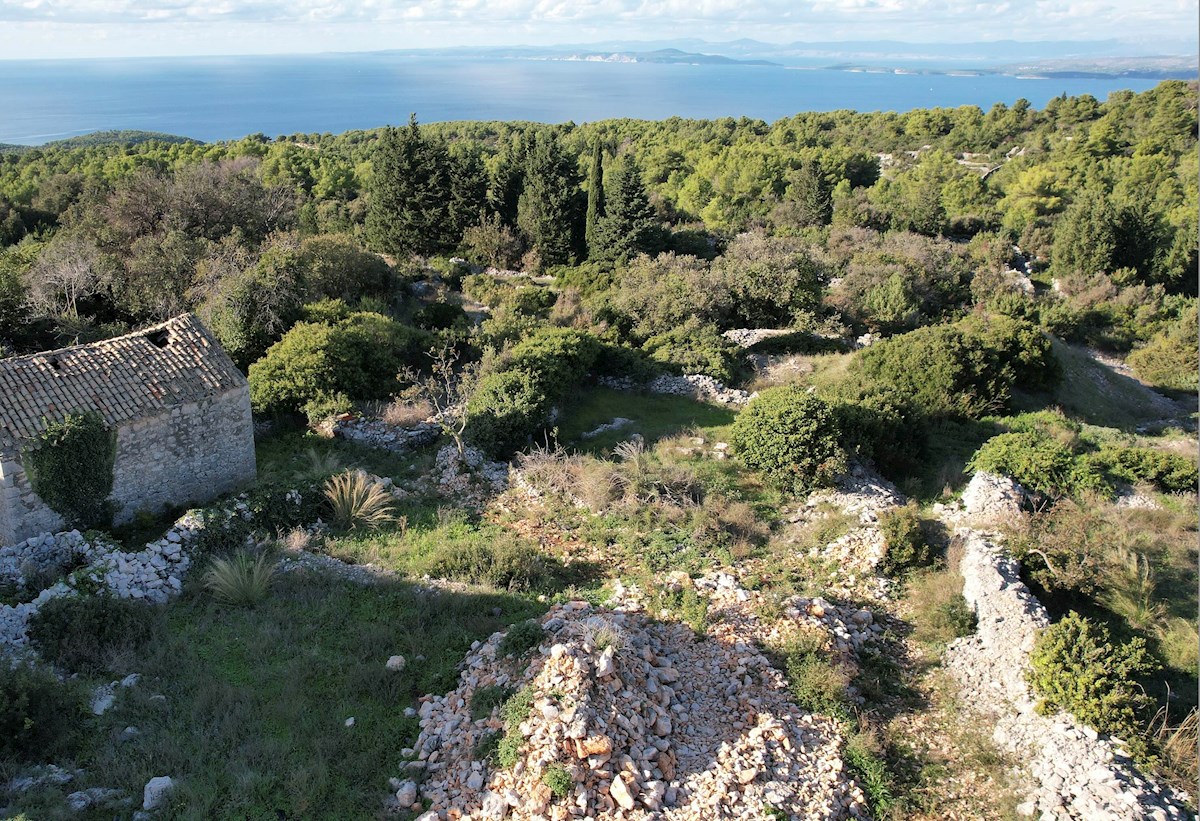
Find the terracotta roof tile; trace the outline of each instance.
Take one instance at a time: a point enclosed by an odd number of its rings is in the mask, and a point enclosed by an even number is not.
[[[44,429],[48,417],[52,422],[73,411],[98,410],[114,428],[132,420],[152,416],[186,402],[200,400],[245,385],[246,381],[212,335],[191,313],[125,336],[31,355],[0,359],[0,455],[17,453],[25,441]]]

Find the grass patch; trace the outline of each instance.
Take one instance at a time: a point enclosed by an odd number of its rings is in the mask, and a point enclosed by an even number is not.
[[[544,607],[523,597],[485,593],[434,593],[402,584],[366,587],[297,570],[278,578],[273,594],[251,610],[223,608],[194,588],[166,608],[165,634],[132,661],[143,680],[102,717],[89,749],[71,763],[87,770],[86,782],[73,790],[94,786],[115,787],[138,797],[148,778],[168,773],[180,783],[167,814],[174,819],[375,817],[388,776],[395,775],[397,750],[418,735],[418,719],[405,717],[401,708],[419,694],[451,690],[457,679],[456,666],[470,646],[510,622],[536,616]],[[392,653],[425,658],[398,673],[384,667]],[[133,741],[117,742],[121,730],[131,724],[141,730]],[[58,817],[49,810],[35,817]],[[353,715],[354,727],[343,725]]]
[[[1084,349],[1053,340],[1053,351],[1063,368],[1063,377],[1052,396],[1052,402],[1069,415],[1091,424],[1129,430],[1144,422],[1156,420],[1171,414],[1168,404],[1161,396],[1133,378],[1119,373],[1093,359]]]
[[[695,427],[712,438],[720,435],[722,429],[732,424],[736,414],[731,409],[673,395],[623,392],[601,387],[585,389],[567,409],[559,428],[558,439],[565,445],[584,451],[598,454],[611,449],[634,433],[640,433],[649,444],[679,430]],[[633,424],[587,439],[582,438],[582,434],[610,422],[617,417],[629,418]]]

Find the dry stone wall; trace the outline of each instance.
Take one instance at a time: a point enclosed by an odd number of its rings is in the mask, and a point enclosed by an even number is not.
[[[1017,809],[1023,815],[1047,821],[1127,821],[1195,818],[1175,792],[1138,772],[1118,740],[1103,738],[1064,713],[1049,717],[1038,714],[1026,680],[1030,654],[1040,630],[1049,624],[1048,613],[1019,578],[1019,563],[1006,556],[995,535],[964,527],[955,531],[964,546],[960,570],[964,580],[963,596],[977,614],[978,630],[974,635],[955,641],[947,651],[946,665],[960,683],[964,701],[995,719],[994,742],[1027,762],[1037,790]]]

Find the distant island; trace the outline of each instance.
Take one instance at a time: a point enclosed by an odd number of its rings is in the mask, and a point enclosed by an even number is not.
[[[607,53],[595,51],[556,55],[552,54],[541,57],[532,57],[528,59],[623,63],[645,63],[699,65],[781,66],[779,63],[758,59],[736,59],[720,55],[688,52],[673,48],[666,48],[652,51],[620,51]]]

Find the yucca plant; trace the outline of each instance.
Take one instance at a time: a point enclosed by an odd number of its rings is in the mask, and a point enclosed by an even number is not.
[[[262,600],[267,594],[276,571],[275,557],[265,552],[254,555],[246,551],[240,551],[227,557],[217,557],[212,559],[204,575],[204,584],[214,598],[225,604],[236,605],[250,605]]]
[[[343,531],[362,529],[371,530],[398,521],[392,506],[393,499],[382,486],[373,482],[363,471],[347,471],[329,478],[323,486],[334,526]]]

